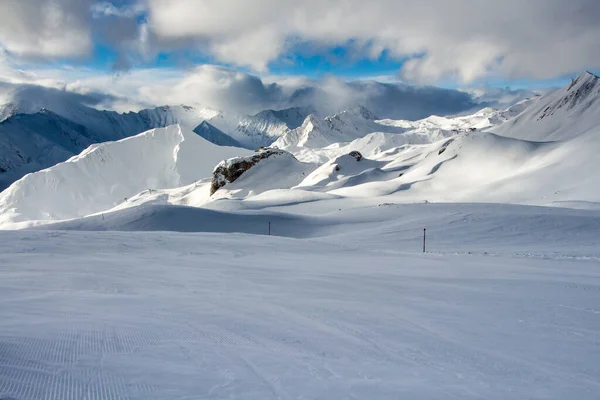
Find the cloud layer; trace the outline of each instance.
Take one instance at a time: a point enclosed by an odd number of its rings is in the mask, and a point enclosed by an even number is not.
[[[186,70],[160,68],[132,70],[120,76],[83,69],[49,69],[24,72],[13,70],[2,64],[0,56],[0,75],[8,71],[13,71],[0,80],[0,104],[15,102],[14,94],[26,93],[25,103],[43,93],[63,93],[60,98],[81,99],[81,103],[99,108],[127,112],[164,105],[177,105],[182,104],[253,115],[265,109],[281,109],[293,107],[309,107],[323,116],[360,105],[366,106],[381,118],[408,119],[419,119],[433,114],[444,115],[473,111],[489,105],[502,107],[532,94],[526,90],[491,89],[484,87],[468,91],[445,89],[427,86],[419,87],[411,86],[398,82],[379,82],[372,80],[347,81],[334,77],[313,80],[301,77],[275,77],[261,78],[255,75],[215,66],[205,65]],[[35,87],[46,87],[55,91],[40,90]]]
[[[114,47],[121,55],[115,67],[126,68],[153,57],[160,51],[178,51],[201,54],[221,63],[247,67],[265,74],[271,63],[280,61],[300,46],[318,52],[334,46],[346,46],[349,59],[378,58],[383,52],[390,57],[407,60],[399,74],[404,78],[416,82],[433,82],[450,79],[459,82],[472,82],[492,75],[513,79],[527,78],[548,79],[600,67],[600,52],[595,51],[600,35],[600,3],[596,0],[489,0],[377,0],[368,2],[363,0],[122,0],[105,1],[83,0],[0,1],[0,45],[13,55],[32,58],[78,57],[88,55],[97,40]]]

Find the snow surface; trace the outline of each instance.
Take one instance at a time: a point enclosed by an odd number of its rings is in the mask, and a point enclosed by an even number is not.
[[[535,99],[523,112],[492,130],[499,134],[516,138],[535,141],[568,140],[594,129],[600,127],[600,78],[588,72],[584,72],[569,85],[565,87]]]
[[[332,213],[323,221],[313,217],[287,219],[276,214],[226,216],[197,208],[168,207],[175,213],[165,220],[213,233],[168,233],[32,231],[0,232],[0,302],[6,306],[0,308],[0,398],[29,399],[193,399],[242,398],[248,399],[415,398],[503,399],[508,398],[595,399],[600,388],[600,241],[600,212],[519,206],[424,204],[399,206],[391,205]],[[420,254],[422,227],[429,227],[429,254]],[[272,221],[272,234],[296,237],[266,236],[267,222]],[[260,230],[263,235],[229,233]]]
[[[244,147],[252,149],[272,143],[278,136],[299,125],[298,119],[308,116],[308,109],[297,108],[276,111],[268,110],[253,116],[242,115],[204,108],[196,108],[184,105],[160,107],[122,114],[112,111],[99,110],[82,102],[83,96],[67,91],[31,85],[9,85],[7,93],[0,93],[0,174],[0,191],[26,174],[50,167],[80,153],[91,144],[122,139],[153,129],[178,124],[189,130],[193,130],[210,141],[219,145]]]
[[[210,111],[194,126],[197,110],[181,108],[190,121],[113,142],[91,145],[96,138],[74,120],[48,110],[26,116],[7,106],[0,113],[8,118],[0,124],[7,133],[0,142],[0,159],[14,171],[35,166],[17,149],[24,148],[40,162],[49,162],[89,145],[83,153],[53,167],[27,175],[0,194],[0,229],[30,229],[0,232],[0,305],[0,351],[0,399],[188,399],[192,398],[305,399],[357,398],[474,399],[596,399],[600,390],[600,188],[597,76],[585,73],[566,88],[518,103],[506,110],[484,109],[472,115],[408,121],[379,120],[364,108],[348,110],[331,117],[303,116],[304,110],[269,110],[250,117]],[[216,146],[199,135],[229,144],[229,137],[248,147],[275,142],[289,152],[263,160],[210,196],[212,170],[221,160],[254,154],[241,148]],[[427,254],[421,254],[424,227],[427,231]],[[360,151],[364,157],[358,162],[349,152]],[[23,136],[18,135],[20,125],[28,127]],[[37,137],[40,125],[50,129]],[[160,115],[174,115],[170,108]]]
[[[27,175],[0,194],[0,208],[4,211],[0,216],[0,223],[7,224],[26,222],[37,224],[47,221],[75,218],[107,210],[125,201],[143,191],[154,191],[158,189],[169,189],[191,184],[211,174],[214,165],[224,158],[250,153],[240,148],[216,146],[177,124],[171,127],[152,130],[133,137],[114,142],[92,145],[80,154],[51,168]]]

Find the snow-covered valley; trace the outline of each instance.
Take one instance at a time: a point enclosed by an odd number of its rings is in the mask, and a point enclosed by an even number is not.
[[[600,78],[585,72],[565,88],[519,102],[508,109],[485,108],[470,115],[430,117],[416,121],[381,119],[362,106],[325,117],[306,109],[266,110],[253,116],[176,106],[123,115],[95,110],[91,119],[83,116],[90,108],[54,107],[23,102],[4,107],[2,162],[6,182],[28,168],[43,169],[23,176],[0,194],[0,300],[9,306],[0,308],[0,399],[131,399],[238,398],[263,399],[400,398],[484,398],[595,399],[600,388],[600,159]],[[137,120],[146,113],[153,116],[137,128],[117,129],[100,136],[106,117],[119,122]],[[24,125],[39,141],[26,141],[18,134]],[[424,228],[427,236],[427,253],[422,253]]]

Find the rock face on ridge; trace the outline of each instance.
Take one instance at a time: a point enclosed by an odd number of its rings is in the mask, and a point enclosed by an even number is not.
[[[222,187],[237,180],[240,176],[260,162],[262,160],[275,156],[287,156],[292,158],[296,158],[291,153],[277,148],[266,148],[251,156],[243,157],[237,157],[222,161],[215,167],[211,184],[210,193],[212,195]]]

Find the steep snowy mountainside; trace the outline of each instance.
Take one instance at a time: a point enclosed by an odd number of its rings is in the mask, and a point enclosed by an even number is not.
[[[47,110],[32,114],[18,114],[0,123],[0,191],[27,173],[42,169],[63,161],[76,154],[91,144],[99,141],[98,136],[88,130],[83,126],[75,123]]]
[[[254,149],[264,146],[269,146],[281,136],[291,130],[299,126],[306,117],[311,109],[307,108],[292,108],[281,110],[266,110],[254,115],[244,115],[222,111],[207,120],[211,124],[235,139],[245,147],[250,149]]]
[[[376,122],[382,125],[400,127],[412,132],[418,132],[423,133],[444,131],[461,132],[490,129],[495,126],[503,123],[517,116],[534,104],[539,100],[539,96],[533,96],[533,97],[525,99],[505,109],[499,109],[488,107],[482,109],[472,114],[456,116],[437,116],[435,115],[416,121],[384,119]]]
[[[379,119],[363,106],[321,119],[311,114],[299,128],[290,131],[275,142],[274,146],[293,152],[298,159],[307,162],[325,163],[331,159],[355,150],[364,152],[367,157],[399,146],[427,144],[446,139],[458,134],[478,130],[486,130],[507,120],[520,113],[537,99],[531,98],[520,102],[505,110],[498,110],[491,108],[485,108],[471,115],[449,117],[433,116],[418,121]]]
[[[348,142],[363,137],[370,133],[379,132],[402,133],[404,129],[392,126],[381,125],[376,122],[375,117],[372,113],[363,107],[359,107],[354,109],[343,111],[337,114],[323,118],[320,118],[312,114],[308,116],[300,127],[289,131],[283,134],[273,145],[283,149],[309,148],[323,148],[335,143]]]
[[[538,98],[525,110],[514,118],[493,129],[493,132],[506,136],[535,141],[552,141],[570,139],[597,127],[600,126],[600,78],[590,72],[584,72],[570,84],[562,88]]]
[[[205,121],[201,122],[193,131],[205,139],[214,144],[222,146],[243,147],[239,142],[223,132],[211,124]]]
[[[121,114],[116,112],[99,110],[85,104],[77,94],[65,91],[29,85],[15,87],[4,99],[9,102],[0,107],[0,142],[0,191],[27,173],[49,167],[79,153],[92,143],[119,140],[155,128],[163,127],[178,123],[190,130],[197,129],[200,134],[225,145],[239,145],[236,141],[217,129],[206,125],[203,121],[216,117],[219,112],[209,109],[198,109],[186,106],[166,106]]]
[[[45,110],[35,114],[19,114],[0,123],[0,154],[4,154],[0,161],[0,171],[4,172],[19,168],[33,160],[38,161],[42,165],[53,161],[56,157],[67,156],[77,153],[94,142],[97,138],[89,132],[82,126],[63,118],[52,112]]]
[[[109,209],[144,190],[150,191],[173,188],[191,184],[200,179],[210,176],[213,168],[222,159],[250,153],[240,148],[217,146],[179,125],[175,125],[166,128],[154,129],[135,136],[118,141],[92,145],[80,154],[52,167],[25,176],[0,194],[0,224],[27,221],[49,221],[80,217]]]
[[[312,107],[295,107],[291,108],[278,110],[264,110],[254,115],[255,119],[276,120],[284,122],[289,129],[294,129],[302,125],[303,121],[308,115],[317,113],[317,110]]]

